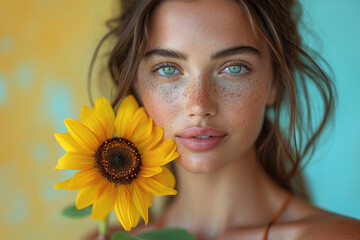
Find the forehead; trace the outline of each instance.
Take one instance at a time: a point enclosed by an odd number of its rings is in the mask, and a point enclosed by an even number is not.
[[[149,31],[149,37],[147,45],[147,49],[162,48],[173,48],[185,50],[192,46],[199,50],[217,49],[226,46],[231,46],[246,45],[254,47],[260,50],[264,49],[264,45],[260,40],[255,38],[248,20],[240,5],[232,0],[202,0],[190,1],[170,0],[160,4],[152,14],[150,18]]]

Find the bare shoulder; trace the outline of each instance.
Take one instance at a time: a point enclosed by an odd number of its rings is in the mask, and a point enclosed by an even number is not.
[[[326,239],[330,240],[334,239],[353,240],[360,240],[360,221],[349,217],[339,215],[316,207],[297,197],[287,213],[288,217],[293,219],[293,221],[289,221],[284,226],[289,226],[293,233],[293,239],[299,240],[316,239]]]
[[[299,223],[299,230],[295,239],[303,240],[310,239],[326,239],[330,240],[334,239],[353,240],[360,240],[360,221],[352,218],[346,217],[330,213],[326,215],[328,216],[315,217],[311,219],[306,219],[302,222]]]

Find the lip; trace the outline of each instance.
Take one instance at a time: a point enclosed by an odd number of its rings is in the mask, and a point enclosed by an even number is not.
[[[209,127],[191,127],[181,132],[176,136],[180,143],[189,149],[195,151],[207,151],[212,149],[219,145],[227,135],[226,133],[222,131],[215,128]],[[211,136],[208,138],[195,138],[198,136]]]

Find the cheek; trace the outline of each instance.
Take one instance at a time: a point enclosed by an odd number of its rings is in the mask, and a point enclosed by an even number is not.
[[[246,138],[251,142],[255,141],[261,129],[263,121],[266,103],[267,98],[269,93],[267,81],[265,81],[262,79],[252,79],[246,82],[241,86],[236,87],[232,87],[231,90],[221,89],[218,91],[224,92],[225,100],[223,106],[223,114],[227,116],[227,119],[231,119],[231,123],[229,123],[232,127],[232,131],[240,131],[242,136]]]
[[[154,121],[155,125],[164,128],[164,138],[168,138],[167,136],[168,130],[173,128],[172,124],[174,119],[177,115],[177,113],[180,108],[179,102],[179,98],[182,94],[182,90],[176,85],[158,83],[150,81],[150,78],[142,80],[138,87],[138,92],[142,102],[146,110],[149,115]]]
[[[241,112],[250,108],[253,108],[259,105],[263,105],[268,93],[267,88],[267,84],[264,83],[263,79],[257,79],[251,78],[253,79],[247,79],[239,83],[233,83],[229,82],[226,86],[220,86],[217,91],[220,96],[225,99],[224,104],[224,108],[231,109],[235,112]]]

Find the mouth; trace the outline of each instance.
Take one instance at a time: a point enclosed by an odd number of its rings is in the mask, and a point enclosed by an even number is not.
[[[214,128],[204,127],[206,128],[193,127],[185,130],[179,133],[176,137],[181,144],[187,148],[194,151],[207,151],[212,149],[216,147],[224,140],[227,135],[226,133],[220,130]]]
[[[214,136],[195,136],[193,137],[203,139],[212,137]]]

